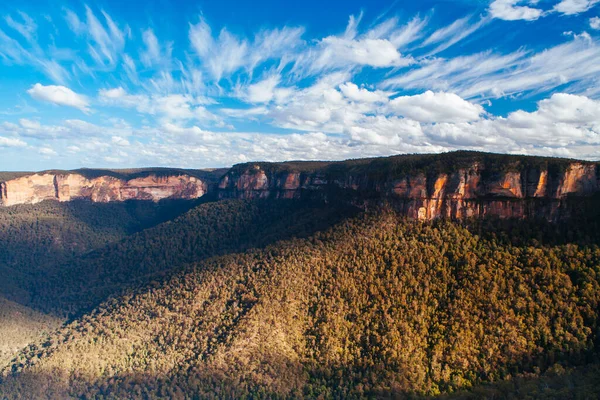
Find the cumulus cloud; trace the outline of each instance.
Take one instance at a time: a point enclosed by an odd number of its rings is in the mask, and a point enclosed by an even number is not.
[[[547,15],[572,15],[590,10],[596,1],[555,0],[551,2],[498,0],[489,5],[489,14],[467,16],[440,26],[435,15],[406,19],[382,17],[370,23],[359,16],[351,16],[344,30],[321,37],[304,38],[305,28],[284,26],[246,34],[224,27],[211,26],[203,17],[186,26],[189,42],[175,44],[186,47],[172,52],[174,44],[161,38],[159,26],[131,31],[123,21],[114,20],[106,12],[85,7],[84,12],[63,11],[75,42],[84,46],[78,50],[54,48],[47,50],[36,45],[36,22],[18,13],[4,19],[7,27],[0,31],[0,58],[4,63],[31,66],[43,72],[56,86],[33,85],[28,92],[35,99],[90,112],[90,108],[135,113],[141,122],[133,124],[109,119],[99,124],[73,118],[47,124],[42,114],[0,123],[0,146],[14,148],[11,154],[31,152],[38,159],[41,148],[50,161],[65,160],[59,156],[66,153],[76,162],[90,166],[124,162],[140,165],[220,166],[248,160],[333,159],[415,152],[435,152],[461,149],[598,158],[598,97],[600,93],[600,47],[596,36],[584,32],[556,38],[561,42],[544,49],[519,44],[512,51],[494,50],[462,53],[446,59],[444,50],[473,37],[494,18],[532,21]],[[500,118],[483,110],[489,99],[534,95],[545,97],[534,111],[516,111]],[[67,88],[71,82],[107,82],[92,100]],[[231,125],[250,122],[271,133],[238,131]],[[600,24],[597,16],[588,20],[591,28]],[[557,89],[569,93],[552,95]]]
[[[331,35],[319,40],[314,48],[309,48],[297,55],[293,71],[309,74],[315,74],[338,69],[339,70],[350,69],[356,67],[371,67],[375,68],[404,67],[415,63],[413,57],[404,55],[398,50],[415,40],[420,34],[424,24],[421,20],[415,19],[411,21],[405,26],[400,26],[395,18],[387,20],[359,35],[358,28],[362,15],[358,17],[351,16],[348,24],[344,33],[340,35]]]
[[[591,8],[596,4],[600,2],[600,0],[563,0],[556,4],[553,8],[553,10],[566,15],[573,15],[581,13],[587,11]]]
[[[543,10],[525,5],[519,5],[526,2],[522,0],[495,0],[490,4],[489,9],[490,15],[495,18],[510,21],[521,20],[525,20],[529,21],[536,20],[543,15]],[[534,4],[536,2],[529,2]]]
[[[155,115],[164,120],[183,120],[194,119],[204,121],[217,121],[220,119],[205,108],[204,105],[211,102],[204,98],[180,94],[162,95],[130,94],[121,87],[118,88],[102,89],[98,93],[100,102],[107,105],[119,107],[127,109],[134,109],[143,114]]]
[[[46,86],[36,83],[26,92],[32,97],[37,100],[43,101],[59,105],[73,107],[78,109],[86,113],[90,112],[89,103],[86,97],[76,93],[67,87],[51,85]]]
[[[388,98],[394,93],[381,91],[379,90],[371,91],[363,87],[360,88],[355,84],[351,82],[347,82],[339,86],[340,90],[344,95],[347,98],[352,101],[362,102],[367,103],[384,103],[388,101]]]
[[[594,18],[590,18],[589,23],[590,27],[595,30],[600,30],[600,17],[592,17]]]
[[[27,144],[23,141],[21,139],[15,138],[11,138],[0,136],[0,147],[25,147]]]
[[[421,122],[466,122],[478,120],[484,112],[483,107],[464,100],[459,96],[453,93],[450,93],[426,91],[425,93],[412,96],[400,96],[390,101],[389,105],[389,109],[398,115]]]
[[[478,118],[467,113],[464,118],[433,123],[425,121],[435,118],[421,118],[422,112],[418,105],[415,117],[361,113],[340,133],[328,133],[317,129],[301,133],[270,134],[255,132],[214,131],[183,123],[166,122],[157,127],[146,126],[135,128],[113,125],[101,126],[82,121],[69,120],[60,125],[45,125],[37,121],[22,121],[18,124],[3,125],[3,133],[14,138],[29,137],[36,140],[43,135],[53,135],[52,151],[44,155],[51,160],[57,160],[60,154],[67,153],[75,159],[85,160],[88,166],[101,166],[108,162],[121,163],[125,160],[136,165],[162,165],[194,167],[224,166],[254,160],[279,161],[293,159],[337,159],[419,152],[436,152],[464,149],[538,155],[549,155],[597,159],[600,142],[600,101],[581,96],[559,93],[540,101],[535,112],[516,111],[505,117],[488,116]],[[442,99],[447,100],[453,96],[439,96],[434,92],[434,104]],[[420,105],[427,96],[413,97],[412,102]],[[340,97],[335,104],[344,104],[344,97],[339,91]],[[93,133],[84,136],[81,131]],[[38,148],[49,148],[43,144]],[[306,118],[320,118],[314,115]]]
[[[396,67],[408,65],[412,63],[412,59],[403,57],[393,44],[389,40],[383,39],[353,39],[334,37],[327,37],[322,40],[322,52],[316,60],[315,67],[320,67],[324,68],[329,66],[350,63],[360,65],[366,65],[374,67]]]
[[[268,77],[261,81],[254,84],[248,86],[246,92],[245,97],[249,102],[254,103],[266,103],[272,100],[275,96],[275,90],[280,81],[280,77],[278,75],[274,75]]]
[[[56,151],[49,147],[43,147],[38,150],[39,154],[49,157],[58,155],[58,153]]]

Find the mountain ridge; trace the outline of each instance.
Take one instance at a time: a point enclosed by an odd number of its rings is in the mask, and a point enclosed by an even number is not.
[[[451,153],[407,155],[339,161],[323,161],[253,162],[238,164],[228,169],[198,170],[152,168],[120,170],[101,170],[45,171],[0,182],[0,203],[5,206],[24,203],[33,203],[49,199],[64,201],[81,198],[97,202],[133,200],[192,199],[211,193],[221,199],[230,198],[246,199],[265,198],[317,198],[328,201],[347,201],[364,206],[384,200],[396,202],[401,212],[414,219],[429,220],[444,217],[455,219],[490,215],[523,218],[535,216],[553,220],[567,218],[572,212],[573,198],[588,198],[600,193],[600,162],[544,157],[511,155],[465,151]]]

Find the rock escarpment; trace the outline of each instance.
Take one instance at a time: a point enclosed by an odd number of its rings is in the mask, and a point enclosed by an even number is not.
[[[534,216],[555,219],[566,217],[580,201],[591,202],[600,194],[600,168],[598,163],[534,157],[491,155],[480,153],[459,152],[435,156],[400,156],[384,159],[360,160],[337,163],[282,163],[278,164],[260,163],[237,165],[221,178],[218,188],[220,198],[292,198],[319,197],[329,200],[343,198],[356,203],[367,205],[371,202],[388,201],[396,205],[409,217],[427,220],[443,217],[456,219],[490,215],[521,218]]]
[[[94,202],[106,202],[132,200],[145,200],[158,201],[164,199],[194,199],[203,196],[208,190],[208,183],[200,178],[182,173],[169,175],[149,173],[130,178],[125,178],[109,175],[87,177],[79,173],[54,173],[49,172],[31,174],[0,182],[0,204],[6,206],[18,204],[34,204],[45,200],[70,201],[76,199],[85,199]]]
[[[503,217],[541,217],[554,220],[570,216],[573,212],[600,206],[600,163],[551,158],[503,155],[473,152],[455,152],[435,155],[405,155],[383,158],[351,160],[339,162],[319,162],[249,163],[237,165],[228,170],[203,171],[199,170],[154,169],[127,173],[107,173],[103,170],[83,170],[21,174],[0,182],[0,205],[35,203],[46,200],[68,201],[74,199],[86,199],[96,202],[133,200],[192,199],[214,192],[218,198],[258,199],[267,198],[296,199],[312,198],[329,201],[346,201],[364,207],[382,202],[391,203],[408,217],[427,220],[443,217],[455,219],[493,215]]]

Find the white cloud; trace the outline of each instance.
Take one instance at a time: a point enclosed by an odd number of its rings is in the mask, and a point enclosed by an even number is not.
[[[550,14],[552,12],[557,12],[564,15],[576,15],[587,11],[600,2],[600,0],[562,0],[555,4],[551,10],[545,11],[539,8],[521,4],[527,4],[534,5],[538,4],[539,0],[494,0],[490,5],[488,11],[492,17],[509,21],[522,20],[533,21]]]
[[[196,97],[189,95],[176,94],[168,95],[151,95],[139,94],[135,95],[129,94],[121,87],[109,89],[101,89],[99,92],[99,100],[104,104],[113,106],[122,107],[127,109],[132,108],[143,114],[155,115],[166,121],[194,119],[206,122],[211,122],[219,121],[219,118],[207,110],[203,105],[207,104],[207,99],[200,97]]]
[[[439,29],[434,32],[423,42],[422,46],[424,47],[436,44],[438,45],[427,54],[429,56],[436,54],[450,47],[469,36],[489,22],[490,18],[481,18],[475,23],[470,24],[471,17],[464,17],[466,18],[459,19],[447,26]]]
[[[15,137],[29,138],[41,141],[50,140],[54,141],[59,140],[67,140],[72,146],[76,140],[83,138],[101,138],[114,136],[125,137],[131,135],[131,128],[117,123],[112,126],[99,126],[82,120],[74,119],[65,119],[61,124],[55,125],[45,125],[36,120],[21,118],[17,124],[9,123],[5,123],[1,126],[0,130],[9,134]],[[106,139],[102,142],[108,145]]]
[[[30,16],[23,12],[19,11],[18,13],[22,21],[23,22],[18,22],[9,15],[5,16],[5,20],[8,26],[20,33],[26,40],[32,43],[35,43],[36,39],[37,24],[35,22]]]
[[[141,61],[144,66],[149,67],[154,65],[169,64],[171,60],[172,47],[172,43],[167,43],[161,51],[161,46],[157,38],[152,29],[147,29],[142,34],[142,39],[146,49],[141,53],[140,58]]]
[[[369,103],[384,103],[388,101],[388,98],[394,93],[381,91],[379,90],[371,91],[363,87],[360,88],[355,84],[351,82],[347,82],[339,86],[339,87],[344,96],[350,100],[355,101]]]
[[[241,69],[245,69],[251,75],[253,70],[264,61],[279,58],[282,63],[302,42],[301,37],[304,32],[304,28],[297,28],[285,27],[281,29],[265,30],[259,31],[251,41],[245,38],[239,38],[224,28],[219,32],[218,36],[213,37],[212,30],[208,23],[202,17],[197,24],[190,24],[188,36],[192,47],[198,58],[203,68],[207,70],[217,83],[222,79]]]
[[[33,50],[29,50],[24,47],[16,40],[8,35],[0,29],[0,58],[9,64],[13,64],[27,66],[32,66],[41,71],[47,76],[55,82],[59,83],[63,83],[67,81],[69,77],[69,73],[58,62],[43,54],[35,42],[32,34],[32,44]]]
[[[247,93],[246,97],[249,102],[254,103],[267,103],[273,99],[276,86],[279,84],[280,80],[279,76],[273,75],[255,84],[249,85],[247,89]]]
[[[138,84],[138,78],[136,66],[134,61],[128,54],[124,54],[123,57],[123,66],[127,76],[131,82]]]
[[[193,47],[203,63],[218,82],[225,74],[229,74],[234,72],[243,66],[247,62],[248,48],[248,42],[245,40],[239,40],[224,28],[215,41],[212,37],[211,27],[202,19],[197,25],[190,25],[189,37]]]
[[[0,147],[25,147],[27,144],[23,141],[17,138],[9,138],[1,136],[0,137]]]
[[[65,18],[70,29],[77,35],[84,35],[89,40],[88,47],[88,52],[97,65],[110,69],[114,68],[124,49],[126,37],[126,32],[130,28],[120,29],[107,12],[101,11],[104,21],[104,23],[99,20],[89,6],[85,6],[85,23],[75,13],[70,10],[66,10]]]
[[[404,58],[393,44],[389,40],[383,39],[360,39],[356,40],[336,37],[326,37],[321,41],[322,51],[320,55],[316,60],[314,68],[325,68],[331,66],[344,66],[348,63],[359,65],[366,65],[374,67],[397,67],[410,65],[413,62],[411,58]]]
[[[41,155],[49,157],[50,156],[55,156],[59,154],[56,151],[49,147],[43,147],[38,150],[38,151]]]
[[[141,115],[141,122],[136,128],[122,121],[107,119],[102,126],[76,119],[45,125],[38,116],[0,124],[0,146],[26,147],[34,152],[47,147],[57,154],[48,153],[49,160],[61,161],[60,154],[74,154],[79,164],[94,165],[128,162],[140,165],[216,166],[257,159],[334,159],[411,152],[447,151],[460,148],[598,158],[598,98],[600,91],[600,49],[597,36],[584,33],[556,39],[564,42],[541,51],[524,46],[507,53],[495,50],[444,58],[438,56],[444,49],[472,37],[492,18],[533,20],[552,13],[565,15],[591,8],[591,2],[562,1],[544,2],[503,0],[492,3],[489,16],[466,16],[444,26],[429,26],[429,19],[416,17],[401,23],[399,18],[380,18],[370,25],[352,16],[343,32],[304,40],[305,28],[284,26],[247,35],[226,28],[212,29],[204,19],[188,26],[189,50],[172,53],[172,43],[162,40],[159,28],[136,30],[137,49],[128,41],[132,38],[130,28],[103,12],[87,7],[80,17],[67,9],[65,17],[77,44],[84,44],[83,50],[52,48],[47,51],[27,41],[38,32],[26,18],[13,13],[6,29],[13,37],[0,30],[0,60],[8,64],[34,66],[59,86],[34,85],[27,93],[38,100],[74,107],[88,113],[91,107],[114,107]],[[516,111],[503,118],[486,113],[481,105],[486,99],[530,95],[548,95],[533,112]],[[87,83],[92,80],[108,82],[94,100],[69,90],[69,81]],[[253,120],[279,130],[278,134],[236,131],[231,124]],[[557,88],[570,94],[551,95]],[[589,20],[590,26],[600,22],[597,17]],[[399,93],[421,93],[396,97]]]
[[[533,91],[543,93],[568,84],[592,87],[600,72],[600,47],[595,39],[586,34],[574,36],[572,40],[537,53],[532,53],[522,49],[505,55],[499,55],[487,52],[447,59],[434,59],[424,61],[420,67],[391,77],[382,83],[382,87],[393,88],[435,90],[453,92],[466,99],[477,98],[498,98]]]
[[[400,146],[415,142],[424,142],[424,133],[421,125],[417,122],[409,119],[394,117],[386,117],[382,115],[366,117],[357,124],[349,128],[349,133],[351,139],[360,143],[370,145],[393,146]]]
[[[563,0],[556,4],[553,8],[553,10],[566,15],[575,15],[589,10],[596,4],[600,2],[600,0]]]
[[[45,155],[50,163],[58,162],[60,154],[67,153],[76,162],[91,166],[103,166],[110,159],[117,163],[126,161],[134,165],[163,165],[193,167],[223,166],[254,160],[279,161],[293,159],[337,159],[419,152],[437,152],[462,149],[597,159],[600,145],[600,101],[581,96],[556,94],[540,102],[534,112],[516,111],[503,118],[491,115],[470,121],[467,117],[450,122],[420,122],[408,117],[361,114],[345,127],[342,133],[329,134],[317,129],[304,133],[270,134],[250,132],[216,132],[191,125],[168,122],[156,127],[141,127],[124,133],[114,126],[100,126],[81,121],[69,120],[60,125],[48,126],[35,121],[23,121],[19,124],[3,124],[7,137],[29,137],[41,143],[36,148],[49,148]],[[339,91],[340,98],[329,93],[330,104],[347,104]],[[52,139],[52,148],[44,144],[42,132]],[[330,79],[318,89],[325,90],[335,79]],[[102,136],[81,135],[82,131],[102,134]],[[37,136],[27,135],[27,131],[38,132]],[[418,96],[413,102],[424,102]]]
[[[314,48],[310,48],[298,55],[294,70],[310,74],[314,74],[338,69],[347,70],[356,67],[367,66],[375,68],[404,67],[414,63],[414,58],[400,54],[399,48],[415,40],[424,25],[420,20],[412,20],[404,27],[399,27],[397,19],[390,19],[361,34],[357,30],[361,17],[357,18],[351,16],[345,32],[341,35],[328,36],[320,40]]]
[[[483,107],[464,100],[456,94],[450,93],[426,91],[425,93],[411,96],[400,96],[390,101],[389,108],[392,112],[398,115],[421,122],[466,122],[478,120],[484,112]]]
[[[143,32],[142,37],[144,43],[146,47],[146,51],[141,54],[141,60],[144,65],[148,67],[160,60],[160,48],[157,37],[155,35],[152,29],[148,29]]]
[[[86,113],[90,112],[89,103],[86,97],[76,93],[67,87],[51,85],[46,86],[36,83],[26,92],[32,97],[38,100],[52,103],[58,105],[68,106],[77,108]]]
[[[600,17],[592,17],[594,18],[590,18],[589,23],[590,27],[595,30],[600,30]]]
[[[489,9],[490,15],[495,18],[510,21],[521,20],[525,20],[529,21],[536,20],[543,15],[543,10],[533,7],[518,5],[526,2],[522,0],[495,0],[490,4]],[[530,2],[534,4],[536,2]]]
[[[118,146],[125,147],[130,146],[130,142],[126,139],[122,137],[118,136],[114,136],[111,138],[111,142],[116,145]]]

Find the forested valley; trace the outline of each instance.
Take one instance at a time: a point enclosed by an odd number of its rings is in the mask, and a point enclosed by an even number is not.
[[[17,285],[4,280],[3,293],[11,311],[23,317],[36,334],[5,366],[0,377],[0,398],[425,398],[596,398],[600,396],[599,361],[600,241],[596,230],[587,229],[597,223],[596,214],[571,224],[499,219],[419,222],[402,217],[391,204],[382,204],[365,212],[351,206],[299,200],[227,200],[181,209],[164,223],[158,215],[141,219],[130,212],[111,214],[119,223],[102,218],[74,218],[56,226],[33,213],[21,213],[14,221],[29,214],[38,230],[25,229],[19,243],[32,248],[28,255],[16,244],[3,247],[3,263],[24,274]],[[62,237],[56,248],[34,244],[54,228],[48,239]],[[42,262],[52,251],[59,255],[56,262]],[[57,207],[46,203],[30,207]]]

